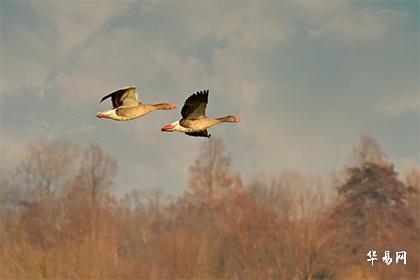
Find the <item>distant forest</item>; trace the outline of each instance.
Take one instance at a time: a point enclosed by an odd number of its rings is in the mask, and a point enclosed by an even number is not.
[[[363,136],[355,147],[347,166],[337,166],[338,171],[329,178],[305,175],[296,171],[286,170],[270,174],[255,174],[253,179],[245,183],[221,140],[214,138],[204,141],[189,169],[189,181],[184,193],[177,197],[170,197],[160,189],[138,189],[118,199],[112,192],[118,163],[96,143],[84,149],[73,143],[54,139],[41,139],[30,144],[16,167],[0,174],[0,279],[7,279],[215,279],[419,279],[420,167],[414,165],[399,175],[377,142],[369,136]],[[407,251],[406,264],[398,263],[395,254],[399,251]],[[389,251],[393,262],[388,265],[382,260],[385,251]],[[373,264],[367,259],[374,249],[377,255]]]

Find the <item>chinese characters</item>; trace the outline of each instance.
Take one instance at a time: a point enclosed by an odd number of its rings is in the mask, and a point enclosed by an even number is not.
[[[401,263],[401,262],[405,265],[407,261],[407,252],[405,251],[398,251],[396,252],[395,253],[395,264]],[[371,263],[372,267],[374,264],[374,262],[378,260],[378,256],[377,251],[373,250],[371,250],[367,253],[368,259],[367,257],[367,261]],[[384,256],[381,258],[384,263],[388,266],[393,262],[390,251],[386,250],[388,251],[384,251]]]

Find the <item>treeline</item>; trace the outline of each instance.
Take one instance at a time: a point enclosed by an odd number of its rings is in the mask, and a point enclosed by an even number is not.
[[[294,171],[283,171],[276,174],[259,174],[249,183],[245,183],[232,166],[231,159],[222,142],[213,138],[203,144],[189,170],[189,182],[184,194],[176,198],[169,197],[160,189],[135,191],[118,200],[112,193],[118,163],[95,143],[83,150],[71,143],[57,140],[41,140],[31,144],[15,170],[1,173],[0,181],[0,279],[7,279],[202,279],[419,279],[419,209],[420,169],[415,165],[403,175],[398,175],[373,138],[363,137],[354,152],[351,164],[330,178],[308,177]],[[396,263],[395,251],[407,251],[407,264]],[[373,266],[367,260],[367,253],[372,250],[377,251],[377,260]],[[389,266],[381,260],[385,251],[390,251],[393,261]]]

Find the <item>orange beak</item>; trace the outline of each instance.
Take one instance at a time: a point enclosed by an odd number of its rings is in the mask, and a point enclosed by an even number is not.
[[[174,125],[170,124],[169,125],[165,125],[165,126],[161,128],[161,131],[166,132],[172,132],[175,127]]]
[[[173,110],[178,108],[175,106],[176,105],[171,104],[169,106],[169,110]]]

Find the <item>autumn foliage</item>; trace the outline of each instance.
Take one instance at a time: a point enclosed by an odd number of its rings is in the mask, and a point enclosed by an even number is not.
[[[23,159],[14,172],[3,173],[0,180],[0,279],[11,279],[212,279],[419,279],[419,207],[420,169],[415,166],[408,170],[405,178],[400,177],[372,137],[364,137],[354,153],[354,160],[341,176],[330,178],[310,177],[291,170],[282,171],[277,174],[260,174],[246,184],[234,167],[232,161],[221,140],[213,139],[204,142],[189,170],[190,174],[189,183],[184,194],[172,199],[159,189],[134,191],[119,199],[112,193],[118,163],[96,143],[83,150],[71,143],[54,140],[40,140],[30,145]],[[380,260],[384,250],[406,250],[408,255],[407,265],[395,264],[388,266]],[[373,267],[367,261],[367,252],[372,249],[378,251],[379,259]]]

